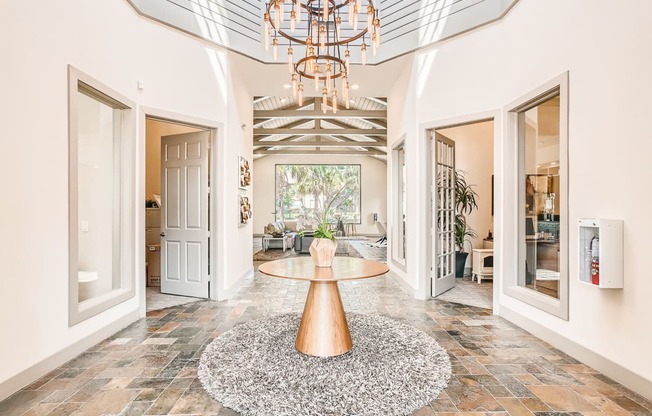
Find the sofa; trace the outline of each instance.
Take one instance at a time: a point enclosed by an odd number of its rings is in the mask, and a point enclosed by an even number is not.
[[[304,232],[296,235],[295,237],[294,248],[295,252],[305,254],[309,253],[309,248],[311,244],[314,239],[314,234],[310,231],[304,231]]]
[[[267,224],[264,229],[264,235],[276,237],[286,237],[290,242],[290,248],[293,248],[295,240],[295,236],[297,236],[299,231],[297,221],[278,221]],[[271,240],[269,243],[269,248],[283,248],[283,242],[279,240]]]
[[[264,234],[268,236],[280,237],[285,236],[292,240],[289,247],[294,249],[297,253],[305,254],[309,253],[309,248],[314,238],[313,233],[313,228],[311,224],[304,224],[303,222],[294,220],[288,220],[284,221],[278,221],[267,224],[264,229]],[[270,243],[269,248],[284,248],[281,240],[272,240]]]

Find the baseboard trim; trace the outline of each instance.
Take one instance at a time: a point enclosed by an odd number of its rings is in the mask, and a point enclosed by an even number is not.
[[[410,296],[415,297],[417,296],[417,292],[416,289],[411,286],[404,280],[395,272],[390,269],[387,275],[399,284]]]
[[[58,367],[64,364],[82,353],[98,343],[126,327],[140,318],[138,309],[134,309],[123,317],[104,327],[58,352],[57,352],[16,375],[8,379],[0,384],[0,401],[4,400]]]
[[[252,278],[254,275],[254,267],[252,267],[233,283],[230,287],[225,289],[222,293],[217,292],[217,301],[222,301],[227,300],[231,297],[233,293],[242,283],[246,278]]]
[[[649,400],[652,400],[652,382],[640,375],[589,349],[584,346],[557,333],[522,315],[503,305],[500,306],[500,316],[552,345],[563,352],[588,365],[644,397]]]

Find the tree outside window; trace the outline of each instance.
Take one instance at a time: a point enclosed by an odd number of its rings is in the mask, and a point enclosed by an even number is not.
[[[334,223],[340,220],[346,223],[360,223],[361,209],[361,200],[360,181],[361,169],[360,165],[276,165],[276,221],[295,220],[300,220],[314,224],[321,222],[324,216],[324,209],[330,205],[330,209],[325,222]]]

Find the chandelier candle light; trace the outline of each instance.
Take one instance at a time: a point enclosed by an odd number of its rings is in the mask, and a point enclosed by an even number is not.
[[[360,51],[362,64],[366,66],[367,56],[366,37],[370,38],[373,55],[376,55],[380,42],[380,22],[378,10],[370,0],[365,0],[366,8],[363,8],[363,0],[271,0],[266,6],[263,29],[264,44],[267,51],[272,44],[272,52],[274,60],[278,60],[279,36],[289,40],[289,46],[287,51],[288,67],[291,77],[293,97],[297,98],[299,105],[303,105],[304,93],[304,79],[314,80],[315,92],[322,92],[322,110],[325,114],[330,103],[333,113],[337,113],[338,101],[343,103],[349,109],[349,92],[350,52],[349,48],[354,41],[361,39]],[[348,22],[351,35],[343,37],[343,16]],[[295,62],[295,57],[299,56],[298,46],[304,46],[303,56]],[[364,25],[359,28],[360,15],[364,16]],[[294,35],[294,31],[301,31],[301,34]],[[345,48],[343,55],[340,48]],[[342,92],[339,100],[338,91]]]

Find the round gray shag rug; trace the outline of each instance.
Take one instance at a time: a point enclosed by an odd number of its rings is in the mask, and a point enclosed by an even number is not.
[[[346,313],[354,346],[350,352],[336,357],[320,358],[304,355],[293,347],[300,320],[300,314],[286,314],[255,320],[236,326],[213,341],[202,354],[198,370],[198,376],[207,392],[224,406],[246,415],[406,415],[430,403],[446,387],[451,374],[451,365],[447,352],[429,335],[412,327],[383,316]]]

